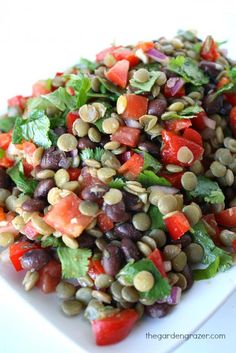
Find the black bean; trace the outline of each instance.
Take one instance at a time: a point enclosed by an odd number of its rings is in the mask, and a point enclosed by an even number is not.
[[[58,127],[54,129],[54,131],[58,137],[67,132],[66,128],[62,127]]]
[[[186,234],[184,234],[181,238],[177,240],[173,240],[172,238],[171,243],[172,244],[176,245],[181,244],[181,247],[184,248],[186,247],[192,242],[191,237],[190,235]]]
[[[181,272],[185,277],[187,281],[187,285],[186,290],[192,287],[192,286],[194,282],[193,277],[192,270],[188,264],[187,264]]]
[[[148,110],[148,114],[150,115],[154,115],[158,117],[159,117],[165,112],[167,105],[167,101],[163,98],[160,99],[158,98],[153,100],[149,103]]]
[[[114,229],[114,233],[119,239],[128,238],[134,241],[136,241],[140,240],[143,235],[142,233],[133,226],[133,224],[127,222],[115,226]]]
[[[96,240],[94,237],[89,234],[85,233],[84,233],[78,238],[79,248],[93,248],[95,244],[95,240]]]
[[[65,152],[61,151],[55,147],[50,147],[49,149],[45,150],[45,151],[42,158],[41,163],[40,165],[42,169],[46,169],[57,170],[61,168],[68,169],[70,165],[70,161],[66,156]]]
[[[225,116],[229,115],[232,108],[232,105],[229,103],[225,101],[224,100],[222,108],[220,110],[220,114],[224,116]]]
[[[44,200],[38,199],[28,199],[23,203],[21,207],[22,209],[23,210],[27,212],[42,212],[47,205],[47,204]]]
[[[6,172],[3,168],[0,168],[0,188],[4,188],[6,189],[10,186],[11,182],[11,180],[7,173]]]
[[[138,196],[132,194],[125,191],[123,191],[123,199],[125,204],[126,210],[131,211],[140,211],[142,209],[143,205],[142,201],[140,200]]]
[[[34,269],[35,270],[39,270],[45,265],[49,262],[50,258],[49,254],[45,250],[41,249],[34,249],[26,252],[20,259],[22,267],[26,270],[30,270]]]
[[[160,157],[160,146],[157,146],[159,145],[153,142],[149,141],[146,140],[146,141],[139,143],[139,144],[138,148],[145,151],[149,153],[155,157]]]
[[[55,185],[54,179],[48,178],[50,179],[45,179],[39,182],[34,192],[34,198],[42,198],[42,199],[47,197],[47,195],[51,188],[53,188]]]
[[[208,75],[211,77],[216,77],[219,73],[223,69],[221,65],[214,62],[206,61],[204,60],[199,63],[199,67]]]
[[[138,248],[134,242],[130,239],[128,238],[123,238],[121,241],[121,248],[127,261],[133,259],[136,261],[140,259],[141,255],[141,254]]]
[[[166,303],[155,303],[152,305],[145,306],[145,311],[147,315],[153,318],[161,318],[167,315],[171,309],[171,306]]]
[[[204,99],[203,104],[203,106],[207,113],[210,115],[214,114],[219,113],[223,105],[223,99],[224,99],[222,95],[219,96],[214,99],[212,98],[214,98],[212,94],[208,94]]]
[[[85,200],[96,202],[102,199],[102,198],[109,189],[108,186],[100,184],[94,184],[96,185],[91,185],[84,188],[81,193],[81,197]]]
[[[114,205],[109,205],[105,204],[104,206],[104,210],[106,214],[112,221],[117,222],[123,222],[129,219],[129,214],[127,214],[123,200],[118,203]]]
[[[102,262],[104,269],[106,273],[112,276],[114,276],[118,273],[121,268],[123,264],[123,260],[122,253],[120,248],[113,244],[109,244],[105,249],[103,253]]]
[[[82,150],[86,148],[89,148],[94,149],[96,146],[97,145],[93,142],[87,137],[81,137],[82,138],[79,138],[78,143],[78,147],[81,151]]]
[[[104,147],[104,145],[108,142],[110,142],[110,136],[108,135],[103,135],[99,144],[102,146],[100,147]]]

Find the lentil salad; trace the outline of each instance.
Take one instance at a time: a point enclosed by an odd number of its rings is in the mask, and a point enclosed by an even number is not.
[[[8,100],[8,112],[0,118],[0,246],[5,248],[0,255],[1,262],[10,261],[16,271],[25,271],[23,286],[27,292],[36,286],[45,293],[56,292],[63,313],[68,316],[79,315],[84,309],[84,316],[91,324],[97,345],[113,344],[125,338],[140,318],[145,314],[155,318],[166,316],[180,301],[182,293],[190,289],[195,281],[210,278],[230,268],[235,261],[236,241],[236,67],[210,35],[203,42],[191,31],[180,31],[171,41],[164,38],[131,46],[112,46],[97,54],[95,63],[83,58],[79,63],[63,73],[57,73],[53,79],[37,81],[30,97],[17,96]]]

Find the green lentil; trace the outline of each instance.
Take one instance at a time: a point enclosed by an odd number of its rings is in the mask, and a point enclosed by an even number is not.
[[[172,195],[163,195],[158,201],[158,207],[160,211],[163,215],[165,215],[176,210],[177,210],[177,202],[176,198]]]
[[[212,173],[215,177],[221,177],[225,176],[226,172],[226,167],[224,165],[217,161],[215,161],[211,163],[210,168],[210,169]]]
[[[188,262],[192,263],[193,264],[199,263],[202,261],[204,254],[203,248],[199,244],[195,243],[191,243],[184,249],[185,253],[186,253]]]
[[[87,135],[89,130],[89,124],[81,119],[76,119],[74,123],[73,124],[73,129],[72,127],[73,134],[78,136],[79,137],[83,137]]]
[[[230,231],[226,229],[225,229],[223,230],[222,230],[219,236],[221,241],[224,245],[228,247],[231,246],[233,241],[236,240],[236,233],[232,231]]]
[[[197,179],[196,175],[192,172],[186,172],[182,175],[181,179],[181,183],[184,189],[188,191],[194,190],[196,188],[197,184]]]
[[[146,213],[142,212],[141,213],[137,213],[133,216],[132,221],[133,224],[136,229],[143,231],[145,231],[149,229],[151,225],[151,220],[149,216]]]
[[[61,299],[68,299],[72,298],[75,294],[76,290],[75,286],[69,283],[62,281],[57,285],[56,290],[56,292],[57,296]]]
[[[164,248],[163,253],[165,260],[173,260],[176,256],[180,254],[181,250],[181,248],[179,246],[175,245],[166,245]]]
[[[61,304],[61,308],[65,315],[70,316],[75,316],[80,314],[83,308],[83,307],[82,303],[77,300],[66,300]]]
[[[174,271],[179,272],[181,272],[185,266],[187,262],[187,257],[186,255],[182,250],[177,256],[172,259],[172,266],[174,270]]]
[[[85,305],[88,305],[90,301],[91,301],[93,297],[92,296],[92,289],[88,287],[83,287],[85,288],[81,288],[77,290],[75,296],[77,300],[78,300]]]
[[[122,296],[123,299],[128,302],[133,303],[137,302],[139,299],[139,292],[133,287],[124,287],[121,292]]]
[[[149,232],[148,236],[153,238],[155,241],[158,248],[160,248],[164,246],[166,242],[167,237],[166,236],[165,232],[163,230],[159,229],[154,229],[150,232]]]
[[[192,204],[185,206],[184,207],[182,210],[185,215],[187,218],[191,226],[192,226],[198,223],[201,217],[201,213],[199,209],[196,205]]]
[[[57,145],[60,150],[67,152],[69,152],[76,149],[77,147],[78,142],[75,136],[69,133],[65,133],[60,136],[59,137],[57,141]]]
[[[154,285],[155,281],[153,276],[152,273],[151,273],[147,271],[141,271],[135,275],[133,281],[134,286],[138,291],[143,292],[149,291]]]
[[[94,281],[96,288],[100,289],[107,288],[108,288],[114,280],[115,279],[111,276],[107,274],[102,274],[98,275],[95,279],[95,283]]]
[[[95,203],[87,200],[85,201],[81,201],[79,205],[79,210],[83,215],[90,216],[95,216],[99,209],[98,205]]]

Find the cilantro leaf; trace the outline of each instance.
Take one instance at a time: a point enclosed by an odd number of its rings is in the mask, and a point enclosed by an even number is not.
[[[208,279],[213,277],[217,274],[220,262],[220,258],[217,256],[213,262],[206,268],[202,269],[199,269],[193,270],[193,274],[194,280],[201,280]]]
[[[66,279],[75,278],[86,275],[87,271],[88,271],[89,259],[90,258],[92,254],[91,250],[87,249],[73,249],[65,247],[58,247],[57,249],[57,253],[61,263],[62,267],[62,277]]]
[[[159,72],[151,71],[150,73],[150,77],[148,81],[143,83],[136,81],[133,77],[130,81],[131,86],[135,88],[137,88],[139,89],[134,92],[137,94],[139,94],[145,92],[150,92],[160,74]]]
[[[214,99],[220,95],[226,92],[229,92],[233,90],[234,86],[234,85],[232,82],[228,82],[230,83],[224,85],[216,91],[213,95],[213,99]]]
[[[190,82],[195,85],[198,86],[209,83],[209,79],[192,59],[188,58],[185,57],[180,55],[174,58],[171,58],[168,65],[168,69],[183,77],[186,82]]]
[[[1,117],[0,120],[0,131],[4,132],[8,132],[13,129],[13,128],[15,124],[15,120],[16,122],[17,117]]]
[[[69,87],[73,88],[75,92],[76,102],[76,108],[78,108],[85,104],[87,101],[89,97],[88,94],[90,90],[91,86],[91,80],[87,77],[81,74],[77,75],[71,74],[73,75],[69,75],[69,79],[70,78],[66,85]]]
[[[136,152],[142,155],[144,159],[144,162],[142,170],[145,170],[150,168],[154,170],[156,172],[158,172],[161,168],[162,167],[159,161],[150,154],[148,152],[137,149],[135,149],[135,153]]]
[[[34,191],[37,185],[38,184],[36,180],[28,178],[25,177],[23,167],[22,161],[21,161],[16,164],[16,165],[9,169],[8,170],[7,172],[10,177],[16,185],[18,189],[24,193],[32,194]]]
[[[0,150],[0,158],[4,157],[5,153],[5,149],[4,151],[1,147]]]
[[[203,108],[199,106],[196,103],[195,105],[188,107],[184,109],[180,112],[180,116],[189,116],[187,117],[192,116],[190,117],[194,116],[195,116],[199,113],[203,111]]]
[[[43,240],[41,242],[41,247],[45,248],[48,247],[56,247],[63,246],[64,244],[61,239],[62,238],[58,238],[52,235],[49,236]]]
[[[81,58],[79,62],[76,66],[77,68],[82,69],[87,69],[93,71],[97,68],[97,63],[91,61],[85,58]]]
[[[158,185],[171,186],[171,183],[166,179],[157,175],[152,171],[148,170],[145,170],[139,174],[137,179],[142,185],[146,187],[146,188],[154,185]]]
[[[157,229],[166,230],[166,228],[163,220],[163,216],[157,207],[153,205],[152,204],[149,208],[149,209],[148,213],[151,219],[151,229]]]
[[[110,188],[123,189],[124,186],[126,185],[124,179],[120,177],[118,177],[116,178],[109,183],[109,186]]]
[[[27,141],[33,141],[37,145],[45,148],[49,148],[52,144],[49,138],[48,134],[50,127],[50,121],[49,119],[42,110],[32,110],[27,118],[28,119],[17,118],[15,124],[13,132],[12,139],[13,144],[21,143],[23,139]]]
[[[215,204],[221,203],[224,202],[225,197],[222,191],[217,182],[211,180],[206,177],[202,176],[197,176],[198,182],[196,188],[188,193],[189,196],[195,198],[193,197],[198,197],[208,203]]]
[[[81,158],[84,162],[87,159],[93,159],[99,161],[101,161],[101,158],[105,150],[99,147],[94,148],[96,149],[85,148],[84,151],[83,149],[80,155]]]
[[[136,262],[132,262],[128,263],[125,267],[121,269],[117,276],[124,276],[124,278],[128,283],[132,285],[133,283],[134,276],[141,271],[145,270],[152,273],[154,277],[155,282],[153,287],[148,291],[139,293],[141,299],[159,300],[163,299],[170,294],[171,288],[167,280],[163,278],[158,270],[151,260],[147,259],[143,259]]]
[[[101,91],[102,93],[106,93],[106,91],[112,92],[114,94],[118,96],[123,94],[124,92],[124,90],[113,84],[107,80],[103,78],[99,77],[98,78],[101,84]]]

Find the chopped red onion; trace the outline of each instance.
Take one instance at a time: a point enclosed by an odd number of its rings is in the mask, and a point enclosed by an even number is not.
[[[151,191],[161,191],[167,194],[175,194],[179,192],[179,189],[175,188],[176,187],[157,185],[152,185],[154,186],[150,186],[149,189]]]
[[[209,128],[214,130],[216,125],[216,121],[207,117],[206,115],[203,115],[203,120],[206,126]]]
[[[128,127],[135,128],[142,128],[141,123],[140,125],[139,121],[132,119],[125,119],[125,123]]]
[[[176,305],[180,302],[181,292],[182,294],[182,289],[179,287],[176,286],[172,287],[171,293],[167,298],[166,302],[170,305]]]
[[[150,49],[145,53],[149,56],[149,57],[158,62],[163,63],[167,63],[169,60],[168,56],[165,55],[165,54],[154,48]]]
[[[166,84],[167,86],[170,90],[172,96],[176,96],[174,95],[184,86],[185,82],[184,80],[178,77],[173,77],[169,78]]]

